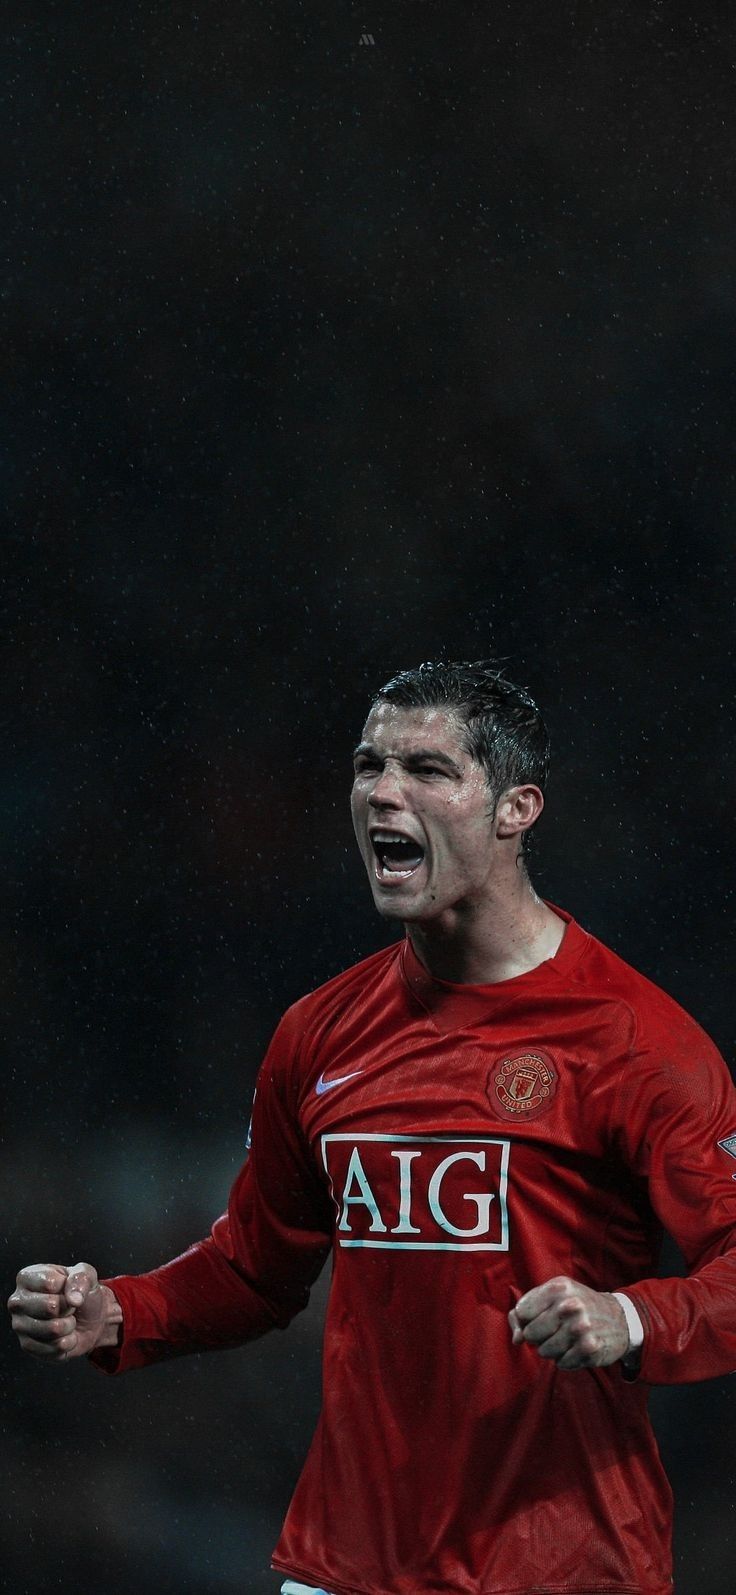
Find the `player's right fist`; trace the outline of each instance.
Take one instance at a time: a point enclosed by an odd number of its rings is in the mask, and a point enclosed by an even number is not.
[[[80,1263],[70,1267],[52,1264],[31,1265],[20,1270],[17,1276],[16,1287],[8,1301],[12,1324],[22,1349],[52,1362],[61,1362],[90,1353],[98,1343],[109,1315],[106,1297],[114,1298],[111,1291],[99,1284],[96,1271],[91,1265]]]

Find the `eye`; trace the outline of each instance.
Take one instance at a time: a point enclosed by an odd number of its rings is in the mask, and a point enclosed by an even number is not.
[[[365,756],[360,756],[354,762],[354,771],[356,776],[360,774],[379,769],[378,761],[369,758]]]

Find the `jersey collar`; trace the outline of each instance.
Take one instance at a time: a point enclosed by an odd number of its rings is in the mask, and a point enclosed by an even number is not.
[[[521,975],[491,984],[455,984],[432,977],[417,956],[408,937],[402,945],[400,964],[402,977],[413,997],[429,1015],[439,1030],[468,1028],[492,1014],[512,998],[523,998],[557,986],[579,960],[590,940],[589,934],[576,923],[570,914],[549,902],[548,907],[566,922],[566,929],[561,943],[554,956]]]

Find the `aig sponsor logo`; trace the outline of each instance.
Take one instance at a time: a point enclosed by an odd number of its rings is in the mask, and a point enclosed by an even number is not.
[[[510,1141],[494,1137],[467,1137],[430,1135],[326,1134],[321,1137],[322,1156],[337,1214],[336,1233],[340,1246],[358,1248],[461,1251],[507,1251],[509,1244],[507,1194]]]

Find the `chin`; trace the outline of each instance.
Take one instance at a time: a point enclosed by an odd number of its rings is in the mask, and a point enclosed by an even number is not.
[[[388,920],[395,920],[408,924],[431,920],[439,916],[441,909],[433,902],[430,906],[425,902],[405,899],[403,903],[398,900],[387,899],[382,895],[374,894],[374,904],[380,916]]]
[[[374,905],[379,915],[388,920],[392,920],[403,921],[406,917],[411,917],[407,910],[398,904],[384,898],[374,893],[373,898]]]

